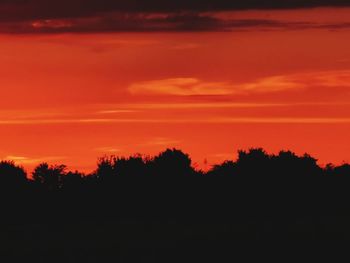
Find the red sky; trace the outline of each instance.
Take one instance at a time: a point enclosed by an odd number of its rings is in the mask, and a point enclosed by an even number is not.
[[[350,162],[350,47],[350,8],[317,8],[311,9],[217,12],[210,15],[223,19],[272,19],[280,21],[281,25],[270,25],[237,26],[233,29],[213,32],[165,32],[154,32],[54,33],[0,34],[0,64],[1,96],[0,119],[0,158],[14,160],[29,170],[39,162],[64,163],[71,168],[87,172],[95,169],[97,158],[105,154],[128,155],[136,153],[155,154],[168,147],[177,147],[189,153],[198,166],[204,168],[204,158],[211,164],[235,158],[237,150],[252,147],[262,147],[271,153],[283,149],[290,149],[300,154],[307,152],[319,159],[320,164]]]

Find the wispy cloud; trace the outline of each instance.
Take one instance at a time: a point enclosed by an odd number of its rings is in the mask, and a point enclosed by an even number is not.
[[[138,112],[138,110],[130,109],[115,109],[111,110],[102,110],[95,112],[98,114],[113,114],[128,113],[133,113]]]
[[[129,86],[129,90],[131,94],[152,95],[175,95],[182,96],[205,95],[203,96],[212,95],[228,95],[241,93],[258,92],[271,92],[284,90],[288,89],[303,88],[304,85],[292,81],[283,76],[274,76],[267,78],[261,79],[251,83],[235,84],[228,82],[213,82],[205,81],[195,78],[174,78],[155,80],[141,82],[135,83]]]
[[[156,137],[151,139],[143,145],[147,146],[173,146],[177,145],[182,141],[178,140],[164,137]]]
[[[343,70],[339,71],[328,71],[304,73],[300,73],[288,75],[283,75],[271,76],[255,80],[255,81],[237,84],[230,82],[213,82],[201,80],[197,78],[172,78],[147,81],[135,83],[129,86],[129,92],[135,95],[139,94],[144,95],[174,95],[178,96],[207,95],[228,95],[241,94],[262,93],[281,92],[289,90],[297,90],[318,87],[350,87],[350,70]]]
[[[204,109],[211,109],[246,108],[254,108],[277,107],[286,107],[291,106],[296,104],[294,102],[293,104],[287,103],[277,103],[239,102],[191,102],[175,103],[171,102],[167,103],[146,103],[142,102],[140,103],[126,103],[115,105],[106,105],[102,106],[109,109],[107,110],[101,110],[96,113],[103,114],[118,114],[120,109],[121,110],[125,108],[130,109],[130,112],[141,112],[147,110],[157,110],[164,109],[173,110]],[[315,104],[319,105],[320,103],[311,102],[310,104]],[[308,105],[310,103],[302,103]],[[328,101],[326,104],[329,105]]]
[[[59,125],[63,124],[82,125],[126,124],[131,123],[268,123],[349,123],[348,113],[350,112],[350,70],[335,70],[333,71],[323,71],[303,72],[286,75],[269,76],[248,82],[236,83],[225,81],[206,81],[195,78],[172,78],[139,82],[129,85],[128,103],[112,104],[88,105],[77,110],[70,108],[55,109],[15,110],[0,110],[0,126],[19,125]],[[235,118],[226,118],[234,115]],[[341,107],[342,111],[336,111]],[[113,147],[105,151],[117,148]],[[158,143],[162,143],[161,139]]]
[[[232,93],[231,88],[229,84],[224,82],[205,82],[200,80],[196,78],[170,78],[168,79],[164,79],[147,81],[135,83],[128,87],[131,94],[158,94],[181,95],[224,95]]]
[[[29,157],[13,155],[9,155],[4,158],[4,159],[13,161],[18,164],[23,165],[25,165],[30,164],[28,165],[34,164],[38,164],[43,162],[56,161],[63,160],[67,158],[63,156],[56,156],[38,157]]]
[[[120,148],[112,146],[107,146],[103,147],[95,148],[94,150],[98,152],[107,153],[118,153],[122,151]]]
[[[4,109],[0,110],[0,120],[13,119],[23,120],[24,119],[38,119],[49,118],[66,117],[70,114],[66,112],[58,109],[54,109],[46,108],[45,110],[39,109],[35,110],[31,109],[21,109],[23,110],[7,109],[9,110]]]
[[[314,86],[333,87],[341,87],[350,88],[350,70],[337,70],[333,71],[329,71],[315,72],[300,74],[293,75],[289,78],[295,82],[304,83],[304,85]]]
[[[57,120],[17,121],[0,122],[0,125],[40,125],[44,124],[48,125],[61,124],[79,124],[83,125],[96,124],[111,124],[134,123],[143,123],[154,124],[158,123],[171,124],[204,123],[345,123],[350,123],[350,118],[343,118],[333,117],[325,118],[321,117],[317,118],[310,118],[290,117],[286,118],[282,117],[243,117],[231,118],[216,116],[218,117],[211,117],[204,116],[196,118],[163,118],[159,117],[149,118],[142,118],[120,119],[116,118],[100,119],[71,119],[63,120],[65,119]]]
[[[247,93],[258,92],[272,92],[285,90],[289,89],[304,88],[304,84],[291,80],[284,76],[275,76],[267,78],[260,79],[255,82],[239,84],[235,84],[228,82],[209,82],[194,78],[174,78],[155,80],[141,82],[135,83],[129,86],[129,92],[135,95],[139,94],[144,95],[173,95],[182,96],[205,95],[203,96],[212,95],[227,95]]]
[[[306,87],[305,84],[287,76],[271,76],[273,77],[262,78],[264,79],[259,79],[254,82],[239,84],[241,85],[236,85],[234,86],[234,90],[238,93],[253,93],[260,92],[258,93],[264,92],[262,93],[269,92],[276,92],[288,90],[302,89]]]
[[[275,124],[350,124],[350,118],[321,118],[323,117],[317,118],[308,118],[292,117],[288,118],[274,117],[267,118],[263,117],[257,118],[251,118],[247,117],[249,118],[220,118],[215,121],[213,119],[213,122],[222,123],[255,123],[260,124],[258,123]]]

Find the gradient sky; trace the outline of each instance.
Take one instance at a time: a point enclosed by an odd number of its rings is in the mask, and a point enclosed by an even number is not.
[[[14,160],[29,170],[39,162],[64,163],[71,168],[87,172],[95,169],[97,158],[104,155],[155,154],[168,147],[180,148],[191,155],[196,166],[206,168],[204,160],[211,164],[235,158],[237,150],[261,146],[271,153],[286,148],[301,154],[307,152],[319,159],[319,164],[350,162],[350,9],[345,1],[313,1],[307,6],[300,1],[269,1],[259,5],[254,1],[247,1],[242,5],[219,1],[211,5],[209,1],[181,1],[176,5],[169,2],[151,1],[149,5],[137,5],[138,1],[124,1],[88,1],[86,6],[79,1],[61,1],[49,8],[44,1],[5,1],[0,4],[0,11],[7,13],[0,21],[0,64],[1,95],[0,118],[0,158]]]

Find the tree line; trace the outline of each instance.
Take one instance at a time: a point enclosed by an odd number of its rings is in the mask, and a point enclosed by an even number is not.
[[[214,166],[208,171],[196,170],[192,165],[191,157],[177,149],[168,149],[153,157],[144,158],[140,155],[125,157],[106,156],[99,159],[96,170],[89,175],[76,171],[69,171],[65,165],[50,165],[46,163],[39,164],[29,176],[23,168],[10,161],[0,161],[0,199],[6,212],[13,209],[12,213],[4,213],[11,217],[16,214],[33,213],[38,216],[59,216],[68,215],[73,216],[140,217],[196,217],[200,215],[210,218],[220,215],[229,218],[240,213],[248,214],[319,213],[347,213],[350,199],[350,164],[344,164],[337,166],[329,164],[324,167],[319,166],[316,159],[307,154],[299,156],[290,151],[282,151],[277,154],[269,154],[261,148],[255,148],[245,151],[239,151],[237,160],[224,162]]]

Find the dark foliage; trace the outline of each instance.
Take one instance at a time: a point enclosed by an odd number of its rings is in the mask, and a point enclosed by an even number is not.
[[[262,148],[239,152],[237,161],[225,161],[206,172],[195,170],[188,155],[179,150],[169,149],[152,158],[137,155],[126,158],[114,157],[99,158],[96,171],[89,175],[68,171],[66,165],[49,165],[45,163],[38,165],[29,177],[22,168],[9,161],[0,161],[1,219],[4,234],[10,237],[0,239],[2,245],[11,256],[11,242],[23,243],[23,247],[17,246],[23,258],[34,258],[43,246],[46,254],[40,254],[45,262],[56,252],[57,263],[71,257],[75,260],[100,259],[105,250],[113,251],[123,258],[129,253],[135,255],[135,262],[143,258],[132,253],[143,251],[153,262],[155,258],[170,262],[169,253],[175,253],[174,262],[183,261],[182,253],[194,254],[201,250],[200,260],[218,259],[216,253],[226,253],[231,250],[225,246],[234,244],[240,250],[253,243],[279,242],[285,240],[291,240],[319,242],[329,239],[345,239],[350,233],[350,190],[350,164],[336,166],[329,164],[324,168],[319,166],[316,159],[308,155],[299,156],[289,151],[282,151],[276,155],[267,154]],[[96,244],[96,237],[102,243]],[[174,249],[181,247],[181,252]],[[209,253],[212,248],[213,256]]]

